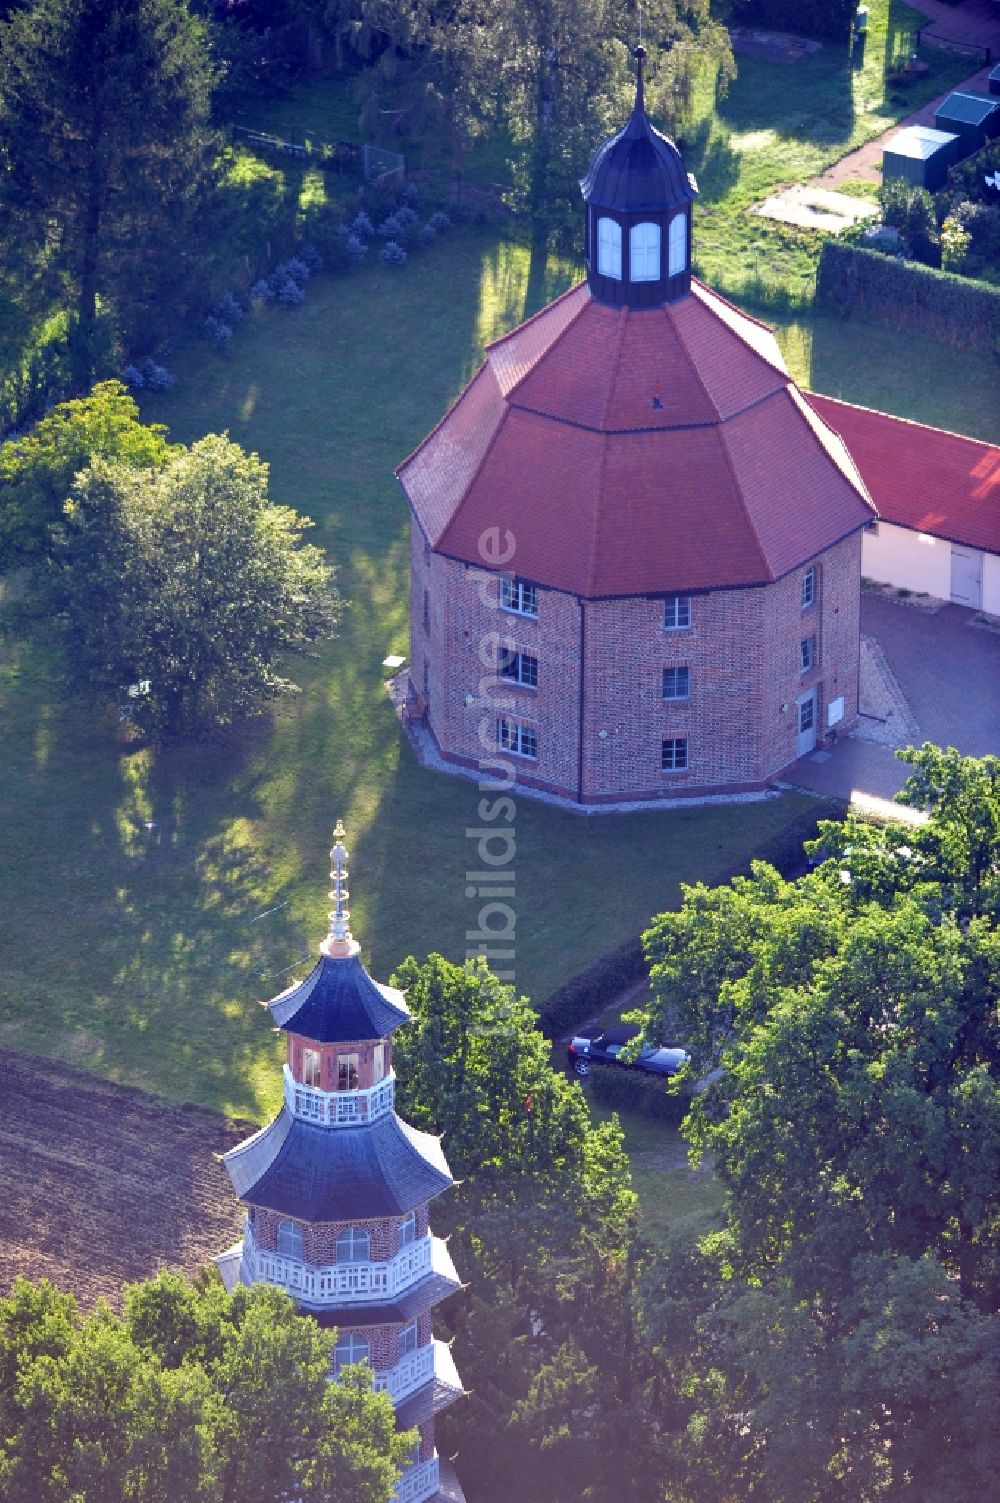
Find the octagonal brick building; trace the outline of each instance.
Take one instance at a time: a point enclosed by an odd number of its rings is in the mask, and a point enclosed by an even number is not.
[[[582,182],[587,278],[487,350],[485,362],[449,412],[397,472],[412,513],[410,715],[423,719],[442,758],[458,770],[507,765],[521,782],[582,805],[755,791],[857,716],[861,534],[877,513],[844,443],[813,411],[790,377],[772,332],[691,276],[691,212],[697,189],[676,146],[652,126],[644,109],[641,48],[635,108],[625,128],[600,146]]]

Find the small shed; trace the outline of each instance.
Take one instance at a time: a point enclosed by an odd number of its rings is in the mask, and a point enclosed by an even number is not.
[[[944,100],[935,115],[934,125],[938,130],[953,132],[960,139],[959,154],[963,158],[982,148],[987,139],[1000,133],[1000,100],[981,94],[955,90]]]
[[[990,96],[1000,97],[1000,62],[992,70],[988,76],[988,91]]]
[[[920,125],[902,128],[888,141],[884,150],[882,168],[884,178],[896,177],[903,178],[915,185],[935,191],[944,185],[948,170],[961,156],[959,137],[953,133]]]

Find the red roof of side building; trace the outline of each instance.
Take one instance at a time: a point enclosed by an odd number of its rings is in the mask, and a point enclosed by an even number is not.
[[[695,281],[690,296],[650,309],[614,308],[594,300],[583,283],[490,347],[481,369],[437,427],[396,472],[424,533],[435,550],[480,564],[480,537],[497,526],[514,534],[516,573],[544,585],[591,598],[763,584],[782,576],[872,520],[874,509],[846,447],[797,393],[770,330]]]
[[[852,453],[881,517],[887,522],[980,549],[1000,553],[1000,447],[809,392],[806,399],[822,419],[842,437]]]

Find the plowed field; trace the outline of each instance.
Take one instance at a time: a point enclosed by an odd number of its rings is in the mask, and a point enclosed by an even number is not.
[[[85,1307],[102,1295],[117,1306],[122,1284],[168,1268],[192,1274],[237,1239],[240,1216],[224,1167],[213,1158],[246,1136],[250,1127],[201,1108],[174,1105],[134,1089],[107,1084],[81,1072],[0,1049],[0,1293],[7,1293],[18,1273],[32,1279],[46,1278],[74,1293]]]

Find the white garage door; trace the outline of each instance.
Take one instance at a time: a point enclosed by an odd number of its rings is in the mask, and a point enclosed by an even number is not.
[[[980,610],[982,605],[982,553],[977,550],[952,544],[951,549],[951,601]]]

